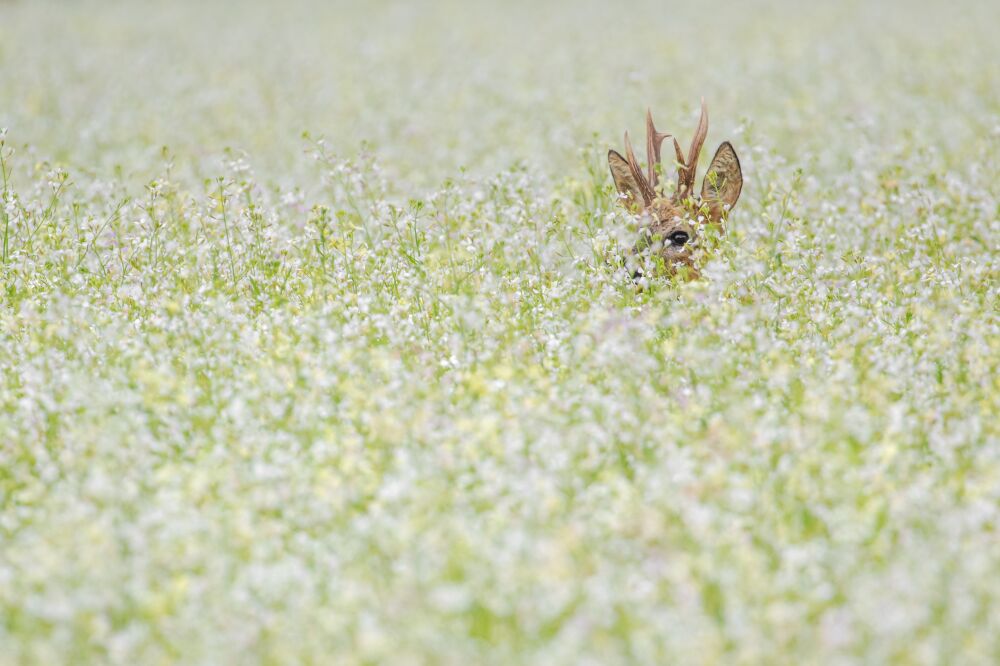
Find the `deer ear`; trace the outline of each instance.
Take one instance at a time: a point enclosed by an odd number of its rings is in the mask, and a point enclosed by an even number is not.
[[[621,202],[628,210],[637,214],[642,208],[644,200],[640,186],[636,180],[625,158],[615,150],[610,150],[608,154],[608,160],[611,172],[617,191],[622,195]]]
[[[710,164],[703,182],[701,193],[702,202],[708,205],[712,219],[719,222],[727,213],[726,205],[730,211],[735,205],[740,195],[743,183],[741,168],[737,155],[731,144],[727,141],[722,143],[717,150]]]

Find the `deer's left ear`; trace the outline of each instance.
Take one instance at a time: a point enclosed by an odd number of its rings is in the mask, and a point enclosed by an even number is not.
[[[702,202],[708,205],[712,219],[718,221],[726,215],[727,209],[731,210],[735,205],[741,193],[743,182],[739,160],[731,144],[727,141],[722,143],[717,150],[711,162],[704,178],[701,193]]]
[[[644,201],[642,189],[628,163],[624,157],[616,151],[610,150],[608,154],[609,167],[617,190],[621,196],[620,202],[632,213],[637,213],[642,209]]]

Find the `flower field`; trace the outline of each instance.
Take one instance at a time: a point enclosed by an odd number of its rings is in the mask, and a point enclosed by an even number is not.
[[[1000,4],[976,1],[800,4],[789,0],[682,4],[582,2],[152,2],[0,0],[0,664],[249,664],[992,664],[1000,662],[1000,46]],[[706,152],[728,139],[739,153],[745,185],[716,250],[702,258],[701,281],[644,278],[638,287],[618,261],[636,239],[640,222],[616,204],[606,151],[642,134],[646,108],[685,145],[694,130],[702,95],[711,114]]]

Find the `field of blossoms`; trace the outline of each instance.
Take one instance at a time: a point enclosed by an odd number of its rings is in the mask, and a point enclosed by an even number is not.
[[[581,2],[153,2],[0,0],[0,664],[994,664],[1000,662],[1000,26],[1000,2],[731,2],[696,4]],[[718,252],[705,259],[702,281],[679,284],[657,277],[638,289],[616,260],[634,241],[639,222],[615,205],[606,157],[627,128],[640,144],[647,105],[661,128],[689,141],[703,95],[711,117],[702,169],[721,140],[734,142],[746,183]]]

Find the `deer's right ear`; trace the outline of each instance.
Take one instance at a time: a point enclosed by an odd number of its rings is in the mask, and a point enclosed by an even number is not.
[[[703,182],[701,196],[703,201],[709,205],[711,218],[716,222],[722,219],[735,205],[740,195],[743,184],[742,173],[738,157],[732,145],[727,141],[721,144],[712,160]]]
[[[617,190],[621,196],[620,201],[629,211],[636,213],[641,212],[643,199],[642,191],[632,172],[625,158],[615,150],[610,150],[608,154],[609,167]]]

